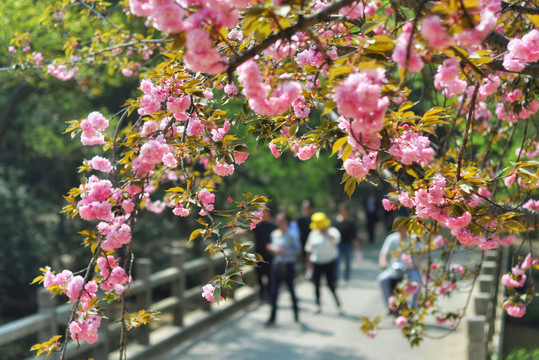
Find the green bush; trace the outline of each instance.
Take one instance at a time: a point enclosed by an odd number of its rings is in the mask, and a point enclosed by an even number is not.
[[[506,358],[506,360],[539,360],[539,348],[537,348],[533,350],[528,350],[521,348],[522,349],[513,350]]]

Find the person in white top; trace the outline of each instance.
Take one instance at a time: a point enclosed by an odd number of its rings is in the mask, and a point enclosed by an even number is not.
[[[422,245],[416,241],[415,237],[408,234],[405,226],[400,226],[396,231],[388,235],[384,242],[379,255],[379,267],[384,270],[377,276],[377,281],[380,283],[386,306],[389,306],[389,300],[393,292],[395,285],[406,276],[410,281],[414,282],[419,286],[421,283],[421,275],[419,269],[422,258],[422,252],[421,254]],[[416,306],[419,291],[417,291],[412,298],[412,307]],[[394,310],[389,312],[394,314]]]
[[[306,259],[306,268],[313,271],[312,279],[315,286],[316,303],[318,308],[318,313],[321,313],[320,290],[320,281],[323,274],[325,275],[327,284],[333,294],[336,304],[340,311],[341,304],[336,292],[335,281],[335,266],[338,255],[338,245],[341,239],[340,232],[336,228],[331,226],[331,222],[323,212],[317,212],[312,215],[310,227],[311,231],[308,237],[305,245]]]

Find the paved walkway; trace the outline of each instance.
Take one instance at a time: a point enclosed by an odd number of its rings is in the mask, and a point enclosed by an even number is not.
[[[425,320],[428,326],[427,334],[434,337],[447,336],[440,340],[427,338],[419,347],[411,348],[397,327],[393,325],[394,318],[386,315],[380,288],[374,279],[378,273],[377,259],[379,246],[364,246],[362,250],[364,256],[363,260],[354,264],[351,282],[347,284],[339,283],[338,292],[343,304],[344,314],[339,315],[328,288],[322,287],[322,314],[315,314],[314,291],[312,283],[305,281],[298,282],[296,289],[300,304],[300,324],[294,323],[289,295],[284,286],[281,288],[276,326],[268,328],[263,326],[269,315],[271,307],[267,304],[255,304],[226,321],[216,324],[205,333],[177,346],[157,360],[187,359],[192,360],[215,359],[256,360],[289,360],[302,359],[325,360],[370,360],[401,359],[458,360],[467,358],[466,321],[453,332],[448,332],[449,327],[437,325],[433,318]],[[362,322],[358,319],[363,316],[372,317],[381,315],[383,319],[376,338],[370,339],[359,331]],[[465,304],[467,293],[453,294],[447,303],[447,310],[460,308]]]

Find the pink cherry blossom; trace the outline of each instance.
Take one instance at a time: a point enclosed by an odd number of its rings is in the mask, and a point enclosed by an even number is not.
[[[444,224],[446,227],[452,230],[459,230],[465,227],[471,222],[472,218],[471,214],[467,211],[465,213],[458,217],[452,218],[448,218]]]
[[[228,95],[236,95],[238,91],[238,87],[233,83],[227,83],[224,88],[224,92]]]
[[[270,95],[270,86],[266,84],[255,61],[251,59],[239,66],[237,70],[238,74],[238,78],[243,87],[243,92],[249,99],[249,104],[252,109],[260,115],[269,116],[279,115],[287,111],[293,102],[302,92],[301,86],[298,82],[292,81],[287,81],[279,82]]]
[[[396,160],[406,165],[411,165],[414,161],[422,164],[431,162],[434,156],[434,151],[430,146],[430,140],[426,137],[414,132],[406,131],[400,136],[394,139],[394,141],[388,152],[395,157]]]
[[[466,89],[467,83],[459,78],[460,63],[457,58],[451,58],[444,61],[442,65],[438,67],[438,71],[434,78],[434,85],[437,90],[442,89],[442,94],[447,97],[452,97],[456,95],[464,93]]]
[[[214,303],[215,301],[213,295],[215,288],[213,285],[208,283],[202,287],[202,297],[206,299],[208,301]]]
[[[419,54],[414,51],[416,41],[412,40],[412,46],[410,47],[410,51],[408,51],[411,32],[413,27],[412,23],[408,22],[402,28],[402,32],[399,36],[396,44],[392,54],[392,59],[397,63],[400,68],[406,69],[410,72],[415,73],[421,71],[423,68],[424,64]]]
[[[227,61],[226,58],[222,57],[214,46],[208,34],[203,29],[194,29],[187,32],[186,43],[186,47],[188,51],[184,54],[184,60],[187,67],[194,72],[204,72],[210,74],[217,74],[225,70]]]
[[[270,143],[268,146],[272,154],[275,158],[279,158],[281,155],[280,151],[277,148],[276,144],[274,143]]]
[[[519,318],[525,315],[526,311],[526,307],[524,304],[520,303],[516,304],[512,303],[509,303],[505,305],[504,309],[507,313],[509,315],[513,317],[517,317]]]
[[[317,149],[316,145],[315,144],[312,144],[301,147],[298,151],[297,156],[300,160],[305,161],[309,159],[316,153]]]
[[[428,16],[429,17],[424,18],[422,22],[421,33],[428,42],[431,47],[438,49],[447,49],[454,41],[452,37],[447,34],[446,28],[442,25],[440,17],[436,15]]]
[[[395,319],[395,325],[402,328],[406,326],[408,322],[407,318],[403,316],[400,316]]]
[[[233,164],[229,164],[225,162],[221,162],[223,163],[216,164],[214,168],[214,172],[218,175],[223,177],[228,176],[233,174],[235,169]]]
[[[358,133],[372,133],[380,131],[383,126],[382,120],[390,101],[385,97],[380,97],[380,92],[386,80],[383,69],[378,68],[350,74],[346,79],[334,88],[334,95],[338,110],[340,115],[354,119],[349,130]]]
[[[396,205],[391,203],[392,202],[388,199],[383,199],[382,202],[382,204],[385,210],[389,212],[397,209]]]
[[[531,253],[528,253],[528,254],[525,258],[521,266],[521,269],[526,270],[524,269],[529,269],[531,267],[532,263]]]
[[[199,136],[203,134],[205,129],[205,128],[202,122],[197,118],[191,118],[187,127],[187,135],[190,136]]]
[[[234,159],[235,163],[239,165],[245,162],[249,155],[249,153],[247,152],[241,152],[235,151],[234,154]]]
[[[92,168],[103,172],[109,173],[112,171],[112,167],[110,162],[109,160],[102,157],[96,155],[90,160],[90,164]]]

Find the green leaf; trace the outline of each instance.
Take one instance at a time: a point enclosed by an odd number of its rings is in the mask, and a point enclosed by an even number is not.
[[[203,230],[204,229],[197,229],[193,231],[190,236],[188,243],[189,243],[200,235]]]
[[[332,150],[331,156],[332,156],[348,141],[348,137],[346,136],[337,140],[334,144]]]

